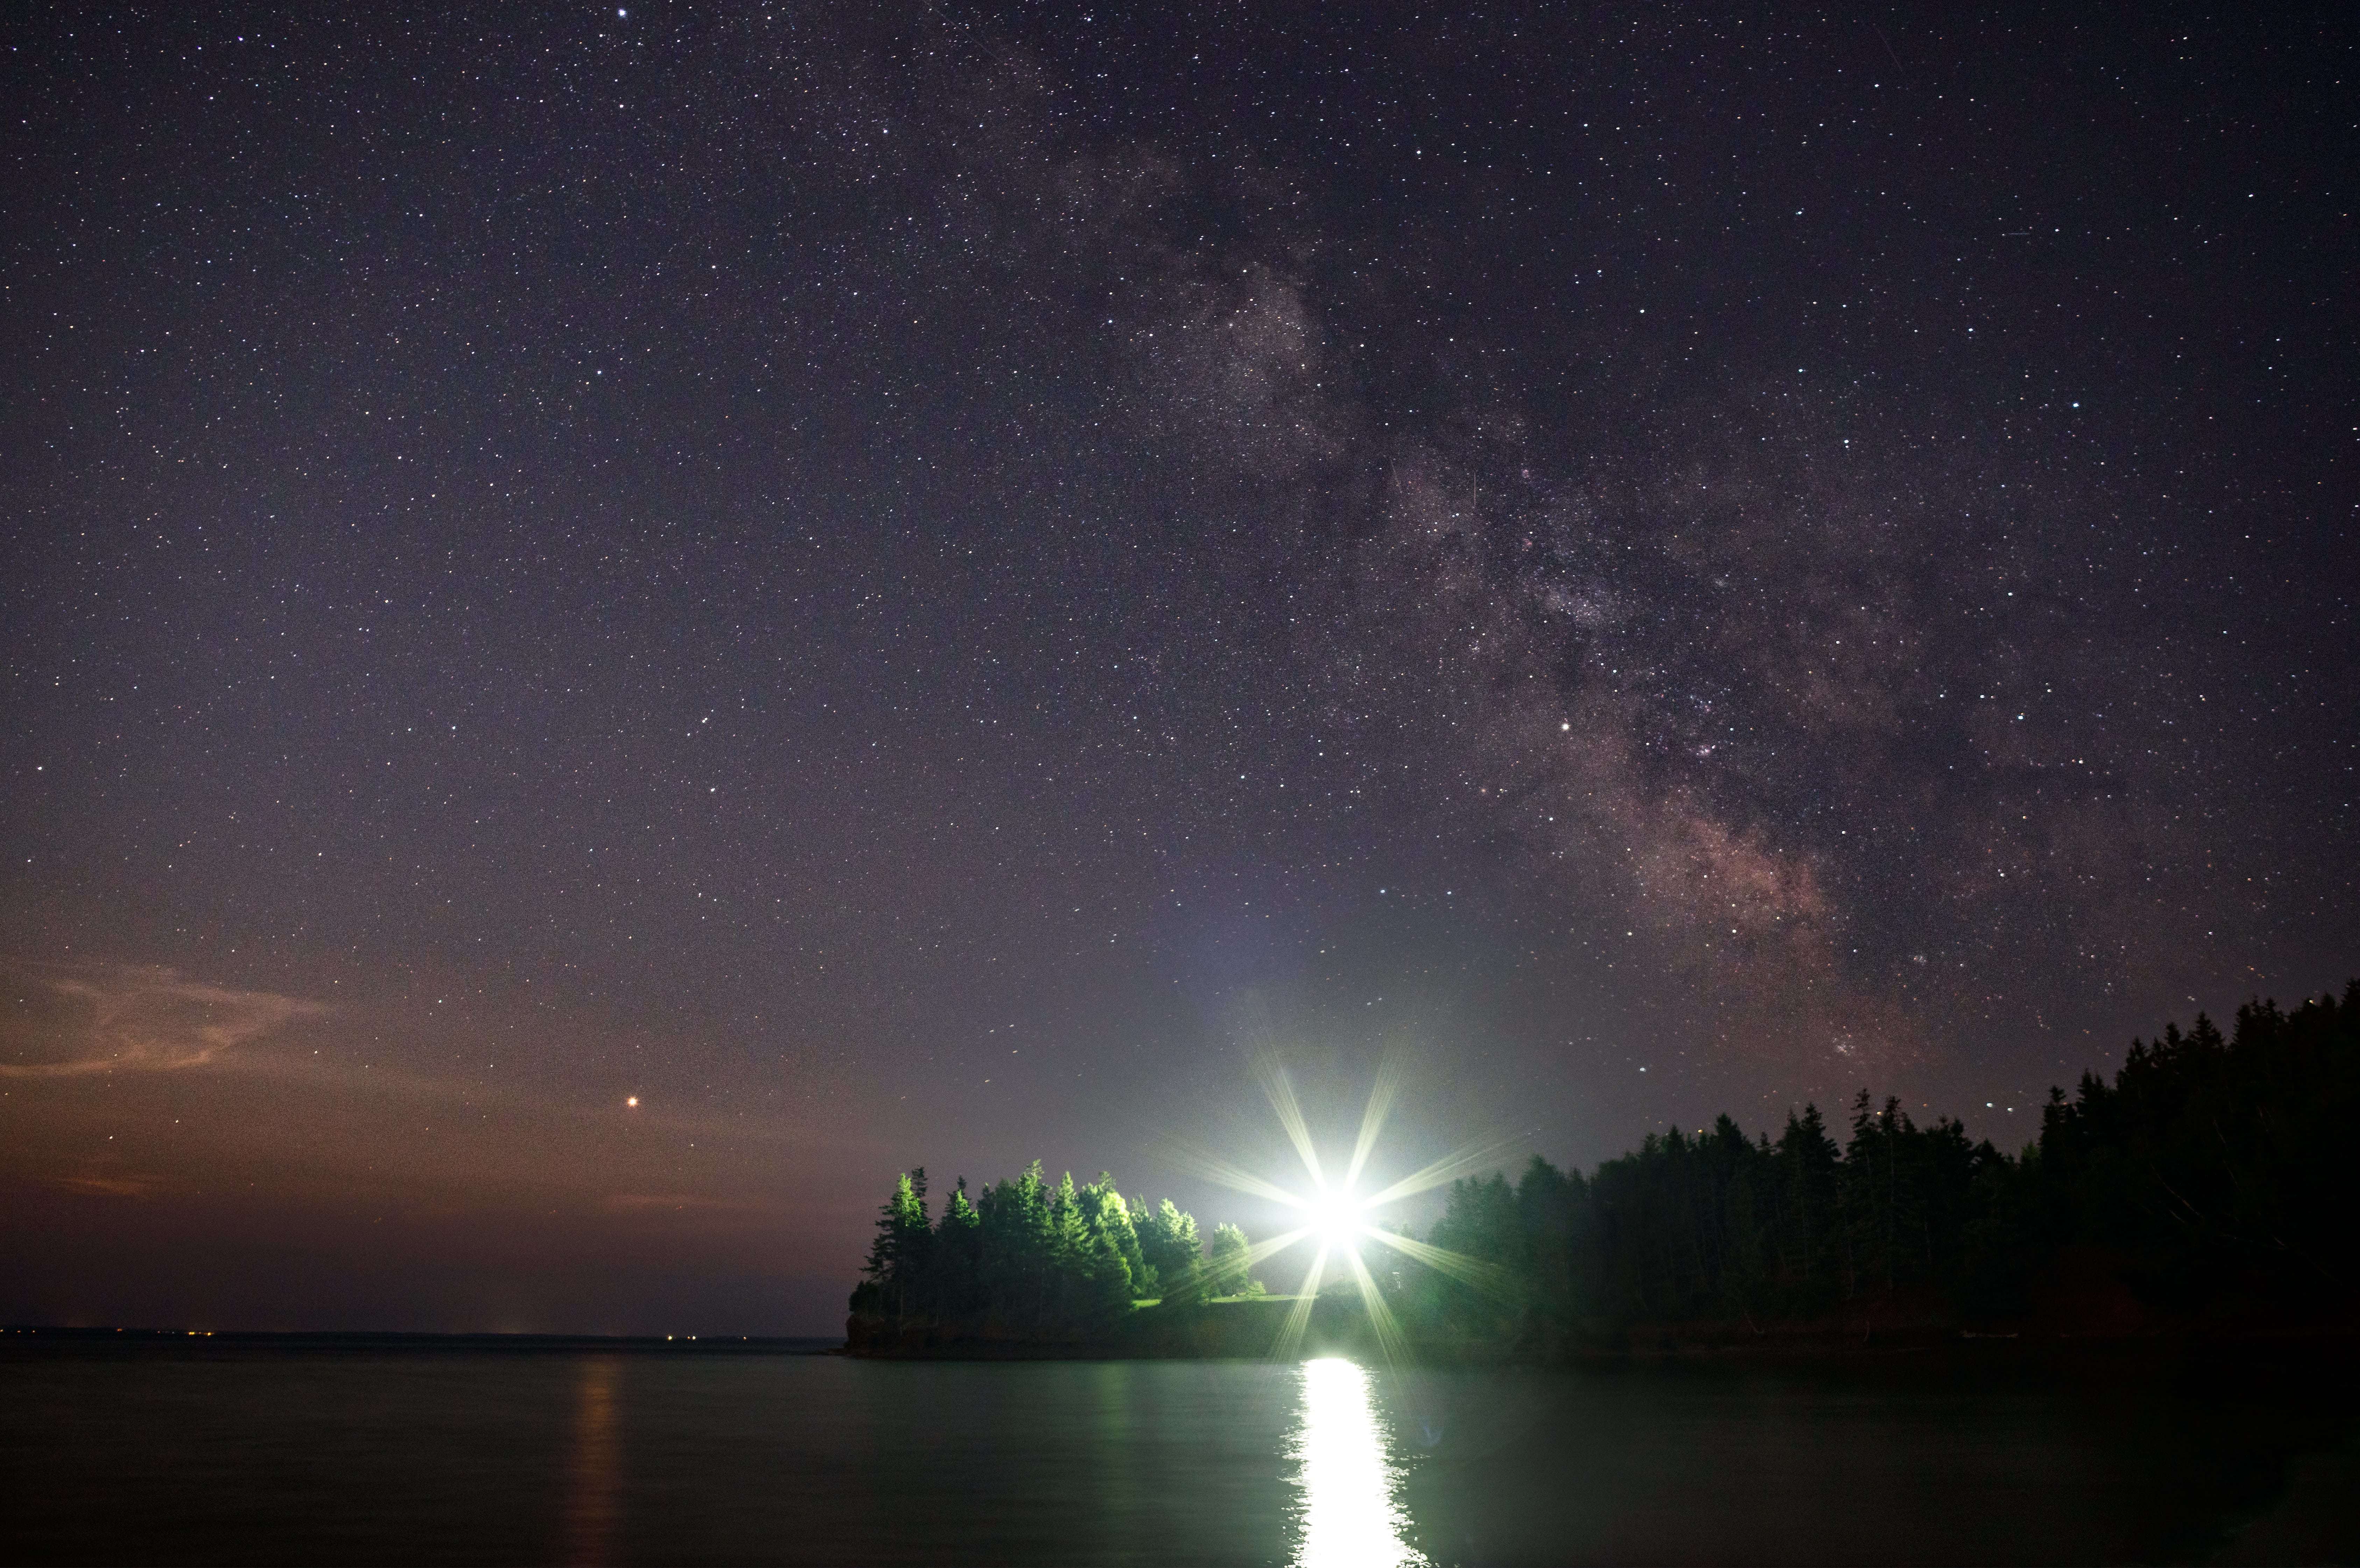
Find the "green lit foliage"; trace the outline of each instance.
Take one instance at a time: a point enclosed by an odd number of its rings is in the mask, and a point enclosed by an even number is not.
[[[1184,1303],[1200,1301],[1207,1292],[1202,1247],[1196,1221],[1167,1198],[1155,1207],[1142,1207],[1132,1221],[1148,1273],[1144,1295],[1159,1295],[1165,1301]]]
[[[922,1166],[897,1177],[896,1187],[882,1208],[863,1275],[870,1309],[892,1314],[906,1311],[913,1283],[925,1275],[933,1238],[926,1210],[926,1175]]]
[[[850,1303],[855,1318],[895,1334],[916,1330],[976,1333],[1018,1340],[1087,1335],[1128,1310],[1135,1299],[1163,1290],[1184,1301],[1201,1300],[1212,1277],[1200,1252],[1196,1222],[1167,1200],[1156,1206],[1127,1201],[1104,1172],[1095,1182],[1077,1186],[1069,1172],[1052,1187],[1037,1160],[1013,1178],[986,1186],[970,1201],[965,1178],[959,1180],[936,1223],[929,1225],[923,1170],[901,1175],[881,1212],[867,1264]],[[1225,1225],[1240,1254],[1246,1248],[1242,1233]]]
[[[1260,1293],[1251,1273],[1251,1244],[1245,1233],[1234,1225],[1224,1223],[1216,1225],[1206,1266],[1208,1292],[1220,1297]]]

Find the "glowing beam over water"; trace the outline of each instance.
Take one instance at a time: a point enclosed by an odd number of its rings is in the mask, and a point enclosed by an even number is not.
[[[1323,1357],[1306,1362],[1300,1367],[1302,1410],[1289,1450],[1296,1464],[1300,1533],[1292,1560],[1296,1568],[1402,1568],[1428,1562],[1403,1539],[1409,1521],[1394,1497],[1401,1472],[1389,1455],[1384,1431],[1375,1408],[1369,1373],[1348,1360]]]

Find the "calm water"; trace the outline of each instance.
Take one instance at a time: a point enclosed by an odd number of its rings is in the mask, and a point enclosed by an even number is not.
[[[0,1553],[16,1562],[1089,1563],[1295,1563],[1674,1562],[2073,1562],[2316,1557],[2352,1551],[2353,1451],[2337,1448],[2335,1399],[2255,1396],[2220,1379],[2205,1393],[2060,1387],[2027,1374],[1696,1369],[1380,1375],[1349,1363],[872,1364],[820,1356],[412,1354],[59,1355],[0,1358]]]

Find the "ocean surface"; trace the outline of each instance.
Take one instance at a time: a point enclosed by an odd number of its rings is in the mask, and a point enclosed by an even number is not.
[[[2348,1392],[2282,1378],[2066,1377],[2017,1365],[1634,1366],[1606,1370],[1391,1373],[1336,1358],[1301,1363],[876,1363],[814,1355],[333,1348],[28,1349],[0,1345],[0,1558],[14,1563],[2045,1563],[2350,1560],[2360,1546]]]

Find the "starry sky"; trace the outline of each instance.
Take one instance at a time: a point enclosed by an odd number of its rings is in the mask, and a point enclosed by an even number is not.
[[[1035,1157],[1267,1232],[1269,1213],[1191,1176],[1193,1149],[1278,1173],[1291,1163],[1250,1065],[1274,1054],[1338,1146],[1383,1060],[1407,1084],[1377,1165],[1397,1172],[1473,1140],[1584,1164],[1727,1109],[1751,1130],[1868,1087],[2014,1148],[2037,1131],[2037,1100],[2170,1019],[2337,986],[2360,966],[2355,823],[2360,32],[2346,7],[1703,7],[940,6],[53,7],[6,23],[0,217],[0,1319],[172,1325],[817,1334],[837,1325],[878,1201],[901,1167],[993,1179]]]

